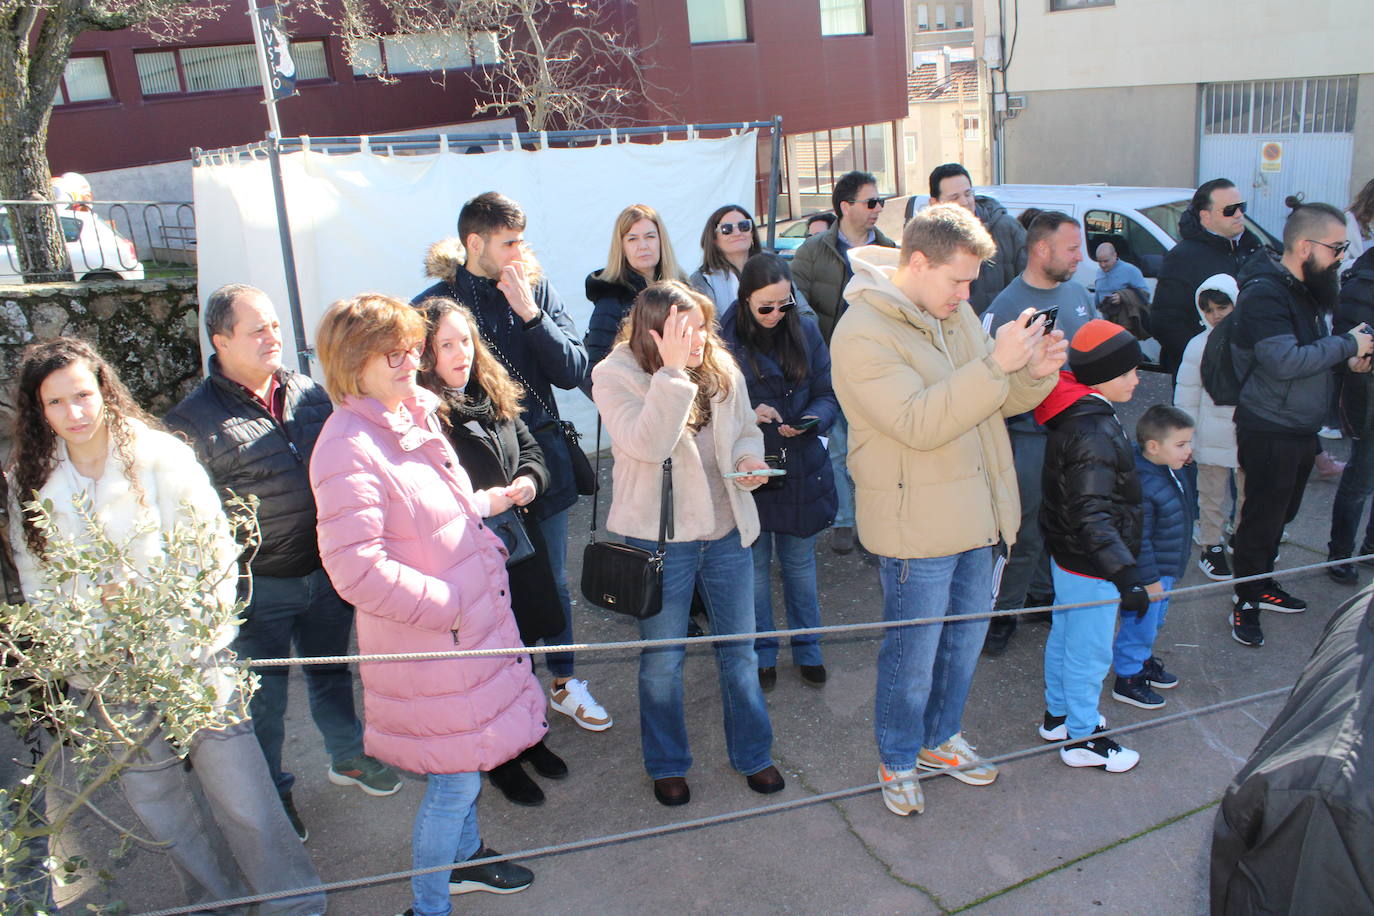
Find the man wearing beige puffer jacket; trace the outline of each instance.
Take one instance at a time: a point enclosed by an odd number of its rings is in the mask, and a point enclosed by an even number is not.
[[[989,338],[967,301],[969,285],[996,247],[977,219],[957,205],[939,205],[920,212],[905,227],[900,252],[870,246],[850,252],[855,276],[844,291],[849,306],[831,338],[834,387],[850,423],[849,466],[855,482],[858,536],[865,547],[880,558],[885,620],[896,621],[991,611],[1000,560],[1014,541],[1020,520],[1019,498],[1005,418],[1030,410],[1050,394],[1066,354],[1066,342],[1030,309]],[[875,730],[885,806],[900,816],[924,811],[917,770],[946,771],[967,784],[985,785],[996,779],[997,769],[976,755],[961,735],[961,716],[988,624],[986,618],[888,629],[879,653],[875,707]]]

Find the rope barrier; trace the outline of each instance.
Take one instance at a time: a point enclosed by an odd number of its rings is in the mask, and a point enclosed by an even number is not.
[[[454,868],[490,864],[518,859],[526,860],[557,855],[672,834],[790,811],[818,804],[835,801],[882,789],[882,783],[875,782],[791,800],[767,804],[694,819],[535,848],[458,863],[392,872],[319,884],[314,886],[259,894],[212,902],[148,911],[138,916],[177,916],[311,894],[324,893],[398,881],[419,875],[448,871]],[[1098,734],[1112,736],[1169,724],[1284,695],[1290,691],[1291,687],[1281,687],[1162,716],[1143,722],[1115,727]],[[1050,742],[983,759],[988,763],[998,765],[1054,751],[1073,743],[1076,738]],[[948,774],[949,769],[917,774],[920,781]]]
[[[254,668],[392,661],[414,661],[560,653],[582,653],[697,645],[816,634],[821,635],[878,630],[927,624],[986,619],[1027,613],[1050,612],[1102,606],[1101,600],[1024,608],[985,611],[896,621],[875,621],[804,628],[646,640],[629,640],[608,642],[401,653],[255,659],[237,659],[237,665]],[[1332,560],[1255,575],[1173,589],[1162,594],[1165,598],[1233,587],[1237,584],[1258,581],[1322,569],[1341,564],[1374,560],[1374,553]]]

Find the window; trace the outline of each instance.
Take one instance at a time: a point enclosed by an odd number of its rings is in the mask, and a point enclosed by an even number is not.
[[[747,41],[749,37],[744,0],[688,0],[687,6],[691,44],[734,41]]]
[[[922,3],[917,5],[917,15],[918,31],[929,31],[929,8],[927,4]]]
[[[866,0],[820,0],[821,34],[826,36],[867,34]]]
[[[896,169],[893,160],[896,153],[892,124],[884,122],[789,136],[789,180],[795,180],[803,211],[831,208],[830,195],[836,180],[845,172],[855,168],[875,174],[880,195],[894,194]],[[914,160],[914,138],[907,136],[909,157]]]
[[[110,100],[112,97],[104,55],[71,57],[66,65],[59,89],[54,98],[54,105],[70,104]]]
[[[1086,232],[1086,252],[1092,256],[1102,242],[1112,242],[1120,258],[1140,268],[1146,277],[1157,277],[1166,250],[1164,245],[1148,230],[1134,219],[1119,213],[1100,210],[1089,210],[1083,219]],[[1144,214],[1150,215],[1147,209]]]
[[[945,30],[947,27],[946,6],[942,4],[938,4],[935,8],[935,30]]]
[[[143,96],[222,91],[261,87],[261,80],[255,47],[252,43],[214,46],[192,47],[134,53]],[[327,80],[329,76],[323,40],[291,42],[292,58],[296,65],[297,81]]]
[[[914,164],[917,159],[917,135],[909,134],[904,137],[905,155],[907,164]]]
[[[963,132],[965,140],[980,140],[980,117],[976,115],[969,116],[965,115],[962,119]]]
[[[1115,0],[1050,0],[1050,11],[1057,11],[1096,7],[1106,7],[1115,5]]]
[[[965,15],[965,6],[962,4],[956,4],[954,7],[954,28],[965,28],[967,21]]]
[[[1351,75],[1324,78],[1207,84],[1204,88],[1202,103],[1202,125],[1204,134],[1353,133],[1357,96],[1357,78]]]
[[[355,72],[362,75],[376,75],[384,72],[392,76],[410,73],[443,71],[467,68],[476,65],[496,64],[500,58],[494,33],[477,33],[472,36],[471,49],[467,37],[460,33],[444,31],[405,35],[385,36],[380,41],[354,45],[353,64]]]

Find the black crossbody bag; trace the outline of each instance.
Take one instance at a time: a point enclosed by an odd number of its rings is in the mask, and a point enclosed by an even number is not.
[[[596,534],[599,491],[593,490],[593,511],[590,524],[591,540],[584,549],[581,583],[581,590],[586,600],[599,607],[639,619],[651,618],[661,611],[663,559],[667,540],[673,536],[671,457],[662,463],[662,488],[659,531],[656,551],[651,551],[620,542],[596,540]],[[601,424],[598,419],[596,472],[599,476],[600,461]]]

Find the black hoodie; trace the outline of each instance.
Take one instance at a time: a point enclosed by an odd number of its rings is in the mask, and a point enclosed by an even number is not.
[[[1374,246],[1362,254],[1344,275],[1333,325],[1335,333],[1341,334],[1363,323],[1374,328]],[[1342,375],[1341,411],[1344,426],[1354,438],[1365,438],[1374,432],[1374,373],[1354,373],[1346,369]]]

